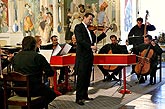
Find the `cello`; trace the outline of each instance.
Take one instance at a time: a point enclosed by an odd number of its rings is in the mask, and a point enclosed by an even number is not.
[[[110,70],[111,71],[115,70],[118,66],[113,65],[115,66],[109,65],[105,65],[102,67],[106,70]],[[112,50],[109,50],[108,54],[112,54]]]
[[[105,65],[102,67],[106,70],[113,71],[117,69],[119,67],[116,65]],[[113,54],[111,45],[109,45],[110,48],[107,54]],[[122,40],[120,39],[116,41],[119,41],[116,43],[118,47],[118,43]],[[116,49],[117,49],[117,48],[116,47]]]
[[[135,72],[139,75],[148,75],[150,72],[150,59],[153,55],[154,53],[153,49],[150,49],[151,45],[149,45],[149,47],[141,52],[140,54],[141,55],[137,57],[139,57],[138,60],[138,61],[135,67]]]
[[[139,56],[136,57],[138,57],[138,61],[135,67],[135,72],[139,75],[148,75],[150,72],[150,59],[153,55],[154,52],[151,48],[150,50],[151,44],[150,44],[146,50],[145,48],[142,52],[141,52]],[[147,34],[147,21],[148,17],[147,19],[149,13],[147,9],[146,11],[145,21],[144,32],[144,38]]]

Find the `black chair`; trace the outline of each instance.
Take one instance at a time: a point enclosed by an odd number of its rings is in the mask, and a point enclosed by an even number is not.
[[[38,106],[43,103],[44,98],[41,96],[35,97],[31,97],[30,93],[29,76],[21,74],[22,73],[16,72],[13,71],[13,72],[5,74],[4,75],[4,108],[7,109],[8,109],[8,105],[12,105],[21,106],[23,109],[23,107],[27,107],[27,109],[31,109],[36,108],[34,109],[40,108],[42,108]],[[22,90],[27,92],[27,96],[25,97],[21,97],[15,94],[14,91],[22,91]],[[25,82],[26,84],[26,86],[24,87],[19,87],[14,85],[14,82]],[[10,91],[14,93],[8,98],[6,97],[8,96],[7,93],[8,88],[10,90],[12,90]],[[7,85],[7,83],[11,83],[11,86]],[[47,108],[49,107],[44,107]]]
[[[162,55],[158,55],[158,61],[157,70],[159,70],[159,82],[163,81],[162,80]],[[154,80],[154,84],[156,84],[156,75],[155,73]],[[147,80],[147,74],[145,77],[145,80]]]

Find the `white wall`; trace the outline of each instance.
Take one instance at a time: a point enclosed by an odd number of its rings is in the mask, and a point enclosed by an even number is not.
[[[140,9],[141,11],[139,15],[141,15],[144,19],[146,10],[150,11],[149,12],[149,15],[148,20],[150,23],[155,25],[156,29],[155,31],[151,32],[148,33],[152,35],[152,36],[159,35],[159,32],[165,32],[165,19],[164,10],[165,4],[165,0],[142,0],[140,1],[141,3]]]

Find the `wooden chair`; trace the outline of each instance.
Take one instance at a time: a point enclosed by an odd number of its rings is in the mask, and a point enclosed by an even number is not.
[[[36,97],[31,97],[30,93],[29,80],[29,76],[21,74],[22,73],[16,72],[13,71],[13,72],[5,74],[4,75],[4,103],[5,109],[8,109],[8,105],[14,105],[23,107],[27,107],[27,109],[33,109],[32,106],[40,106],[41,103],[42,105],[43,101],[43,97],[40,96]],[[17,95],[14,93],[8,98],[7,99],[8,94],[7,96],[7,90],[10,89],[12,93],[13,92],[17,90],[18,91],[19,89],[19,91],[23,90],[27,92],[27,96],[25,97],[21,97]],[[14,82],[26,82],[26,86],[24,87],[18,87],[14,85]],[[7,86],[7,83],[11,83],[10,87],[8,84]],[[36,107],[34,108],[36,109]]]

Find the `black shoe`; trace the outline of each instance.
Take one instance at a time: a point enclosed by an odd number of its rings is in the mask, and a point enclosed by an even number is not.
[[[155,85],[155,83],[154,82],[150,82],[150,85]]]
[[[76,100],[76,103],[80,105],[84,105],[84,101],[82,100]]]
[[[84,100],[94,100],[94,98],[92,98],[86,97],[88,98],[84,98]]]
[[[150,77],[150,85],[154,85],[155,83],[153,81],[153,77]]]
[[[139,84],[145,83],[145,80],[144,79],[140,79],[139,82]]]
[[[132,69],[131,74],[137,73],[133,70]]]
[[[118,79],[114,76],[112,77],[114,81],[121,81]]]
[[[107,75],[107,77],[106,75],[104,80],[103,78],[103,82],[109,81],[113,80],[112,79],[111,75]]]

